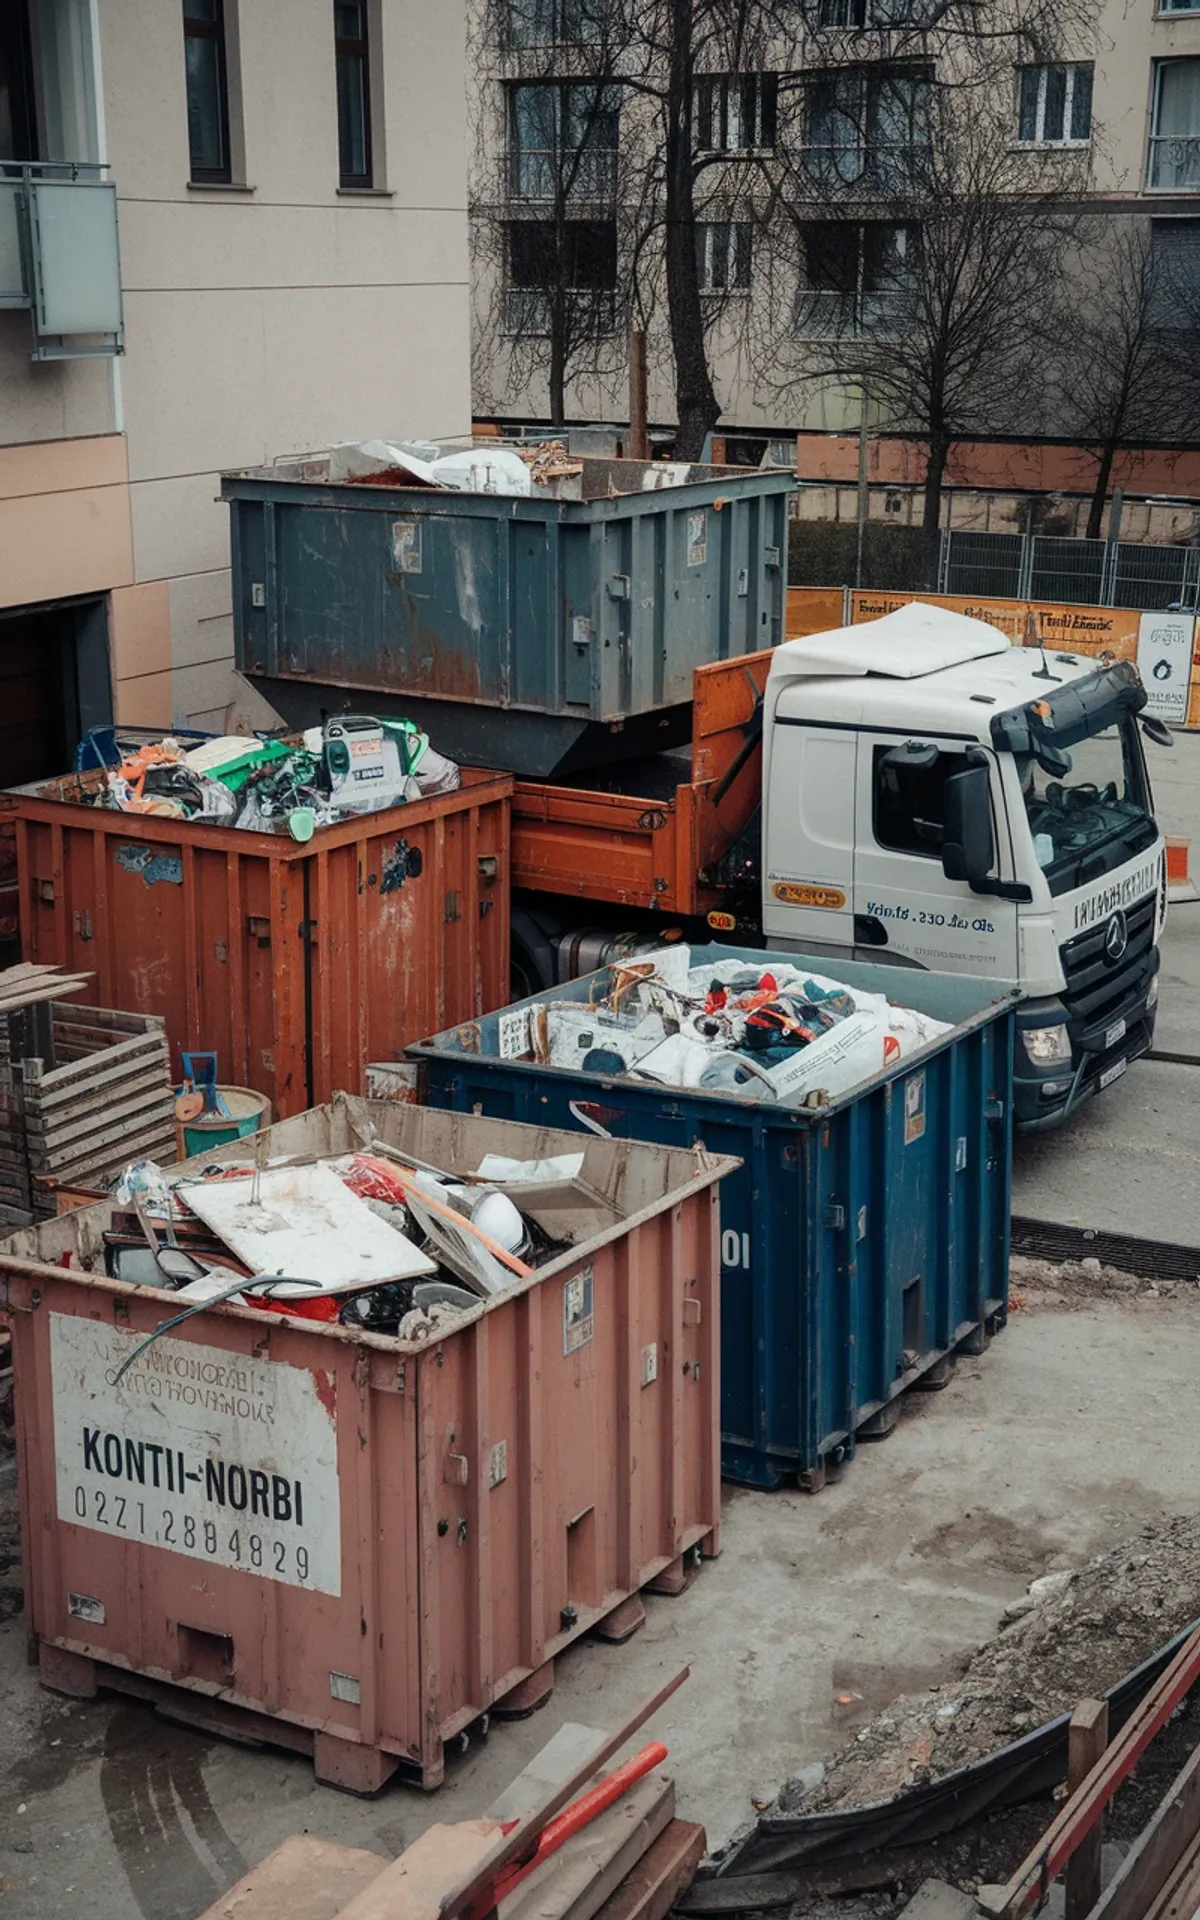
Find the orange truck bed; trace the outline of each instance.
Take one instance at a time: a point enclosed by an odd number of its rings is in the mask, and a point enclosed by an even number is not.
[[[666,914],[703,915],[721,906],[723,896],[712,870],[746,825],[761,797],[761,738],[756,739],[759,707],[771,659],[770,650],[698,668],[693,677],[692,777],[668,801],[518,780],[513,793],[512,883],[515,888],[657,910]],[[732,779],[728,777],[740,754],[746,756]]]

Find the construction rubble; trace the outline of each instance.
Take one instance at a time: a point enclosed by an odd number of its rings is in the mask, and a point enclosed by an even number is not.
[[[783,963],[766,968],[736,960],[704,961],[682,942],[639,959],[613,964],[614,986],[599,1005],[552,1001],[531,1010],[531,1048],[539,1064],[635,1078],[786,1105],[823,1104],[951,1031],[949,1025],[886,998]]]

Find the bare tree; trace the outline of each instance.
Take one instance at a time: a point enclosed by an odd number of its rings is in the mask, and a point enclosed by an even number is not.
[[[619,293],[619,261],[630,189],[621,179],[619,142],[620,90],[616,80],[626,47],[622,13],[612,0],[487,0],[476,18],[474,48],[478,90],[475,106],[476,154],[472,190],[471,229],[478,330],[488,359],[503,350],[511,374],[523,387],[544,376],[552,425],[564,425],[571,378],[615,366],[621,353],[628,299]],[[565,68],[560,50],[564,35],[572,43]]]
[[[785,150],[800,157],[778,175],[771,216],[773,262],[790,278],[792,298],[780,293],[763,309],[779,316],[770,337],[760,343],[759,363],[767,379],[795,391],[839,380],[867,395],[876,430],[919,438],[925,449],[923,520],[931,579],[936,565],[942,495],[950,452],[964,438],[1036,427],[1044,370],[1042,316],[1057,297],[1067,251],[1082,215],[1086,157],[1068,151],[1045,156],[1013,149],[1010,81],[998,88],[959,84],[941,84],[926,67],[867,70],[858,97],[839,87],[815,109],[812,92],[802,106],[807,134]]]
[[[1058,389],[1067,431],[1095,461],[1092,496],[1086,533],[1091,540],[1101,537],[1104,508],[1119,453],[1157,441],[1192,441],[1200,432],[1200,315],[1191,308],[1191,285],[1169,248],[1170,234],[1156,247],[1147,228],[1133,219],[1110,218],[1089,230],[1068,304],[1059,310],[1047,346],[1056,364]]]

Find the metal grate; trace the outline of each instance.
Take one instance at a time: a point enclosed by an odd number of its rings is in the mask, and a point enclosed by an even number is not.
[[[1011,1220],[1011,1247],[1013,1252],[1058,1261],[1096,1258],[1103,1264],[1140,1277],[1200,1281],[1200,1248],[1016,1216]]]
[[[1106,542],[1047,536],[1034,536],[1031,540],[1030,585],[1029,598],[1042,601],[1095,605],[1103,604]]]

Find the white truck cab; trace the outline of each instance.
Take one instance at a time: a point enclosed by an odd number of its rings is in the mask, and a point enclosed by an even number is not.
[[[1019,1011],[1014,1104],[1017,1127],[1030,1131],[1058,1125],[1083,1099],[1114,1082],[1152,1042],[1167,894],[1164,843],[1154,818],[1140,734],[1171,744],[1161,722],[1139,718],[1146,699],[1134,666],[1019,646],[988,624],[918,601],[876,621],[781,644],[772,661],[764,709],[763,932],[766,947],[993,977],[1028,996]]]

